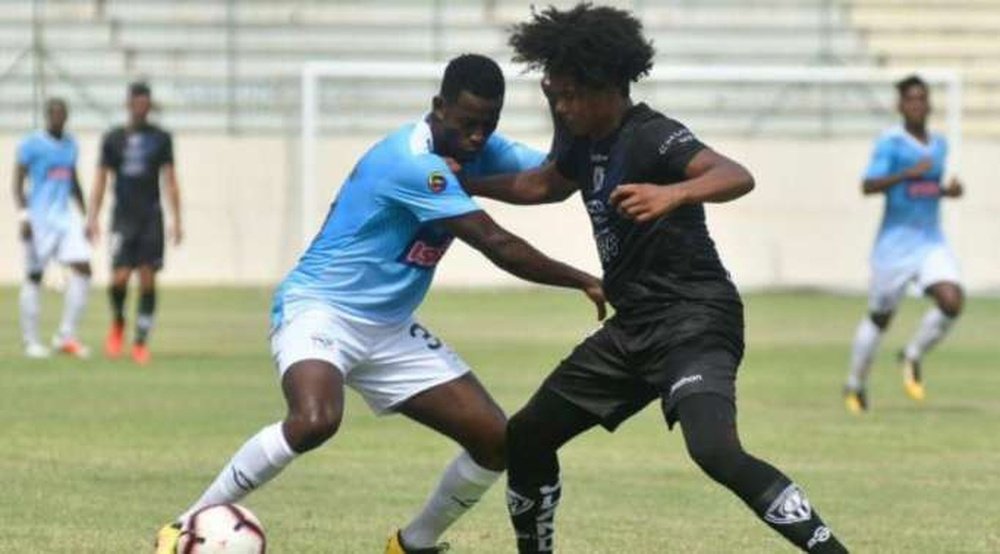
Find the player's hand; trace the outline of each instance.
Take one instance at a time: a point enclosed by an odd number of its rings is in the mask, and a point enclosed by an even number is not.
[[[85,231],[85,236],[91,243],[95,243],[99,238],[101,233],[100,224],[95,220],[88,220],[86,224]]]
[[[684,189],[679,186],[662,186],[650,184],[625,184],[617,187],[612,193],[610,197],[611,202],[622,216],[632,219],[640,223],[648,222],[674,210],[685,203]]]
[[[958,179],[953,177],[948,182],[946,186],[942,191],[943,196],[951,198],[960,198],[964,193],[964,187]]]
[[[458,161],[453,158],[449,157],[444,157],[443,159],[451,171],[456,174],[460,173],[462,170],[462,165]]]
[[[582,290],[595,305],[597,309],[598,321],[603,321],[606,317],[606,299],[604,293],[602,284],[600,279],[591,276]]]
[[[920,179],[923,175],[923,174],[932,169],[933,165],[933,161],[929,158],[925,158],[913,166],[905,170],[904,171],[904,176],[908,179]]]

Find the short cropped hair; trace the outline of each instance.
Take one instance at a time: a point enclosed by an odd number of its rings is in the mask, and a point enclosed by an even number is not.
[[[445,70],[440,89],[440,96],[449,102],[455,102],[463,90],[479,97],[490,99],[503,99],[505,92],[505,85],[504,76],[498,64],[490,58],[479,54],[463,54],[451,60]]]

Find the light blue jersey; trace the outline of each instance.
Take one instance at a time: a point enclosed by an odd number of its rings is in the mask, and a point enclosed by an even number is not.
[[[45,227],[51,229],[66,229],[71,221],[70,199],[73,186],[73,174],[78,155],[78,147],[74,137],[64,133],[61,139],[57,139],[44,130],[39,130],[28,135],[20,143],[17,150],[17,163],[28,168],[30,187],[27,200],[29,215],[32,225]]]
[[[302,309],[319,303],[368,322],[393,323],[407,320],[422,301],[431,283],[436,266],[453,240],[439,220],[481,210],[465,192],[442,158],[432,153],[432,132],[425,120],[405,126],[373,146],[360,160],[342,186],[321,229],[295,267],[276,290],[272,310],[272,324],[276,326]],[[522,171],[542,164],[546,155],[493,133],[480,154],[473,160],[463,164],[462,175],[472,177]]]
[[[943,136],[931,133],[927,144],[922,143],[899,126],[885,131],[877,140],[873,156],[865,175],[865,179],[877,179],[901,172],[928,158],[933,162],[932,167],[918,179],[905,180],[887,189],[884,215],[872,255],[872,264],[881,267],[908,266],[919,263],[931,249],[946,242],[940,224],[940,202],[947,155],[947,142]]]

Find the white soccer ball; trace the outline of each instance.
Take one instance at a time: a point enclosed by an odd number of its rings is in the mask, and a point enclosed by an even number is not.
[[[177,548],[177,554],[264,554],[266,549],[266,540],[263,528],[257,517],[245,507],[234,504],[221,504],[206,507],[196,512],[185,522]]]

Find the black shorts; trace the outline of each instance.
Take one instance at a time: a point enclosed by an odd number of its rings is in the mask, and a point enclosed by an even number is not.
[[[609,432],[657,398],[661,398],[664,415],[670,428],[677,421],[676,407],[680,400],[693,394],[712,393],[721,395],[735,402],[735,378],[744,350],[742,307],[739,303],[718,307],[695,303],[680,303],[665,310],[662,318],[642,323],[631,323],[614,316],[604,326],[586,339],[551,373],[542,386],[597,417]]]
[[[112,225],[111,245],[112,263],[112,268],[133,268],[143,266],[151,266],[158,270],[162,268],[164,255],[164,233],[162,213],[157,212],[146,217],[124,217],[116,216]]]

